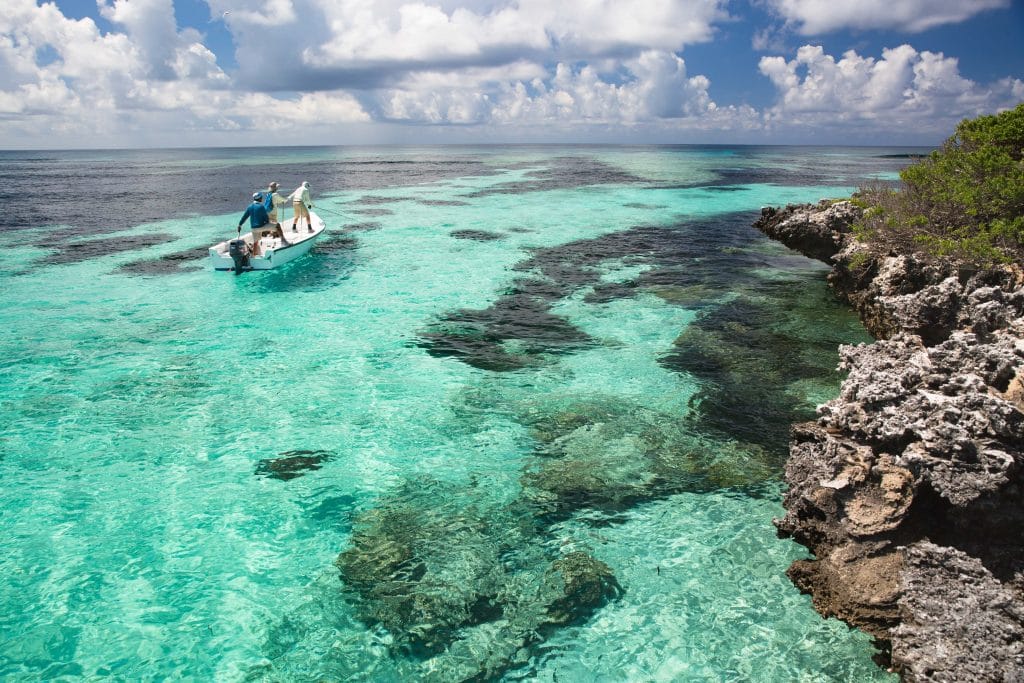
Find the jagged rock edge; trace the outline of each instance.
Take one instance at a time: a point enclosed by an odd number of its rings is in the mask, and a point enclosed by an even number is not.
[[[877,343],[841,348],[841,368],[849,372],[838,397],[820,407],[818,420],[794,426],[786,477],[785,517],[775,521],[780,535],[804,544],[815,557],[793,563],[788,575],[824,616],[835,616],[874,636],[905,680],[1024,680],[1024,551],[1021,534],[1024,494],[1024,275],[1018,265],[983,271],[921,255],[879,254],[852,237],[861,210],[850,201],[823,201],[816,204],[764,209],[754,227],[789,247],[834,266],[827,280],[838,296],[854,308]]]

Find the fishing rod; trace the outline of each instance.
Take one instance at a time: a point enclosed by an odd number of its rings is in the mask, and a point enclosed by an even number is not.
[[[316,210],[323,210],[333,214],[337,216],[347,220],[347,216],[341,213],[325,207],[321,205],[316,205]]]

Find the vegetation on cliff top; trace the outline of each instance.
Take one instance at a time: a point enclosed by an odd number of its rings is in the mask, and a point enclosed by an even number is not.
[[[986,265],[1024,260],[1024,106],[1024,102],[1013,109],[999,114],[962,121],[941,148],[901,171],[901,186],[896,189],[879,185],[861,189],[857,199],[866,210],[864,220],[857,230],[858,237],[881,248],[902,253],[921,252]]]

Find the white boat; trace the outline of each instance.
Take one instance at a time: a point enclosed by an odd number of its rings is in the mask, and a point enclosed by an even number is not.
[[[275,231],[271,224],[258,229],[255,237],[251,231],[238,237],[221,242],[209,248],[209,258],[214,270],[243,272],[253,270],[269,270],[286,264],[308,253],[317,240],[323,235],[326,229],[325,223],[313,210],[309,211],[312,230],[308,230],[303,219],[297,227],[297,231],[291,231],[291,222],[287,219],[281,222],[285,240],[272,236]],[[257,243],[258,239],[258,256],[254,252],[253,245]]]

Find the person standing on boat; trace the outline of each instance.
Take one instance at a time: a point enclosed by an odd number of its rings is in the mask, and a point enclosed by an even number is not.
[[[246,219],[249,219],[251,228],[253,256],[259,256],[259,242],[261,234],[271,224],[269,218],[269,210],[272,205],[272,199],[268,194],[266,198],[262,192],[257,192],[252,195],[252,203],[247,207],[240,220],[238,227],[239,232]],[[278,223],[269,232],[275,236],[280,237],[284,243],[283,233]]]
[[[292,201],[293,205],[293,216],[292,231],[296,232],[296,226],[300,217],[305,217],[309,232],[313,232],[311,220],[308,210],[312,205],[309,190],[310,186],[308,181],[304,181],[289,197]]]
[[[276,181],[270,183],[265,194],[272,198],[268,212],[269,222],[276,224],[277,229],[281,229],[278,217],[278,209],[287,203],[287,199],[278,192],[279,185]]]

